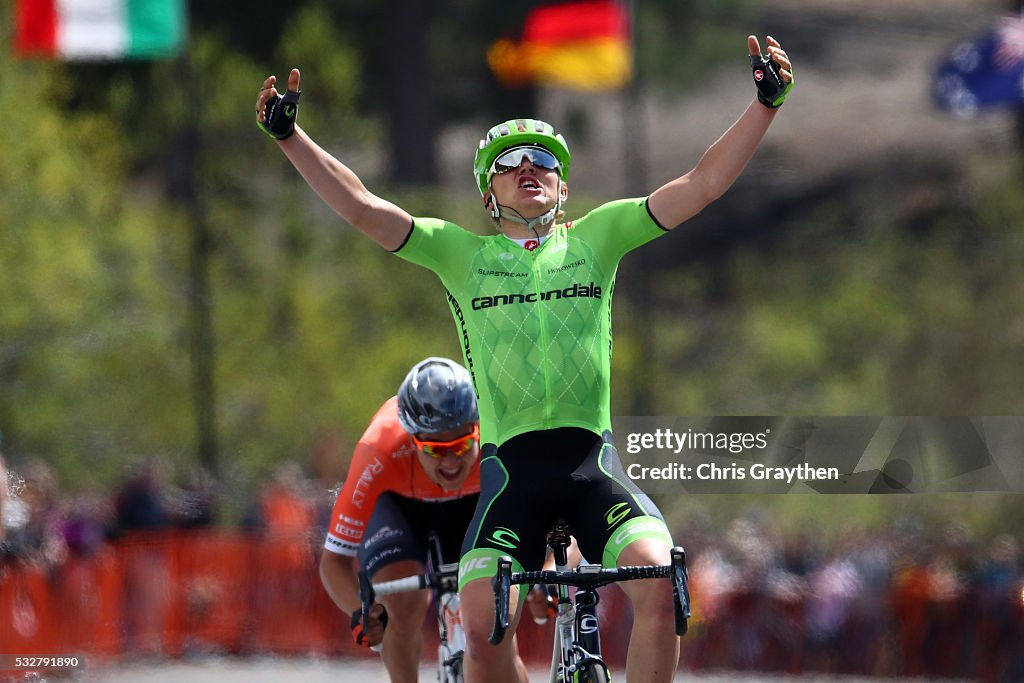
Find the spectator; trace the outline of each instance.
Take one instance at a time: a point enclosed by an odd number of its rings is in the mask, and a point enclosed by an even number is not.
[[[260,505],[261,521],[267,537],[290,548],[286,555],[291,555],[294,561],[301,557],[303,561],[309,557],[313,512],[312,508],[309,483],[305,478],[298,464],[290,461],[279,466],[275,471],[270,482],[261,496]]]
[[[105,542],[106,531],[109,527],[110,521],[109,505],[98,496],[91,494],[80,494],[73,497],[69,503],[67,511],[63,518],[60,531],[69,554],[85,557],[92,556]]]
[[[122,483],[115,496],[115,516],[114,535],[118,536],[130,531],[155,531],[167,529],[170,525],[164,486],[164,477],[160,466],[156,460],[150,459],[140,465],[136,472]]]
[[[249,635],[258,643],[273,643],[275,647],[291,652],[301,652],[308,648],[309,638],[307,633],[310,627],[304,616],[312,611],[316,572],[316,565],[312,532],[315,520],[310,483],[296,462],[287,461],[278,466],[259,496],[255,526],[262,547],[266,548],[255,568],[254,580],[257,584],[253,632]]]
[[[8,502],[8,472],[1,453],[0,455],[0,578],[2,578],[2,572],[9,560],[13,559],[14,553],[13,548],[7,539],[7,532],[9,508]]]
[[[0,543],[6,542],[6,501],[8,497],[8,479],[6,466],[1,452],[0,455]]]
[[[983,565],[978,573],[978,612],[980,616],[978,626],[975,631],[976,657],[980,669],[975,674],[984,681],[1013,680],[1014,663],[1013,658],[1015,653],[1020,656],[1020,644],[1024,635],[1020,616],[1024,597],[1019,547],[1016,539],[1004,533],[992,541]]]
[[[128,650],[141,657],[156,657],[164,654],[163,630],[170,605],[170,595],[167,589],[172,579],[166,538],[155,534],[170,528],[162,466],[156,459],[149,459],[142,463],[134,473],[122,483],[115,496],[112,534],[119,544],[124,563],[125,581],[124,617]]]
[[[54,470],[40,459],[34,457],[22,469],[23,484],[14,513],[15,518],[13,528],[9,530],[9,540],[20,560],[50,571],[63,562],[68,551],[61,531],[63,524],[63,515],[58,481]]]
[[[170,492],[169,503],[171,521],[174,527],[188,530],[201,529],[213,525],[216,519],[218,494],[217,485],[214,479],[204,468],[196,467],[189,470],[183,487]]]

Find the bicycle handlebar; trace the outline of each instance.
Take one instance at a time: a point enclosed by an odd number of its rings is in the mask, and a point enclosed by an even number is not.
[[[362,570],[358,575],[363,630],[369,630],[369,617],[370,609],[375,602],[377,596],[383,596],[429,588],[437,589],[442,592],[458,592],[456,565],[443,565],[440,571],[411,576],[377,583],[372,583],[366,571]],[[380,645],[370,648],[375,651],[380,651]]]
[[[378,595],[391,595],[396,593],[412,591],[423,589],[431,586],[428,575],[416,575],[374,584],[372,585],[374,592]]]
[[[456,571],[445,570],[437,572],[430,572],[387,581],[369,584],[367,594],[371,605],[376,596],[382,596],[431,588],[446,592],[458,592]],[[360,595],[362,600],[364,594],[363,581],[363,572],[360,572]],[[364,604],[364,608],[370,605]]]
[[[564,585],[582,588],[595,588],[621,581],[670,577],[672,569],[672,565],[646,566],[630,566],[611,568],[595,568],[591,565],[563,572],[551,570],[514,572],[511,577],[511,584],[543,583],[551,585]]]
[[[494,645],[500,643],[509,626],[509,593],[511,585],[540,583],[573,586],[579,588],[593,589],[612,583],[623,581],[662,578],[672,578],[675,619],[675,630],[678,636],[687,632],[687,621],[691,615],[687,573],[683,548],[677,546],[671,549],[671,561],[670,565],[631,566],[611,568],[589,565],[566,571],[549,570],[511,572],[511,558],[504,556],[498,559],[498,568],[492,582],[495,598],[495,622],[489,640]]]

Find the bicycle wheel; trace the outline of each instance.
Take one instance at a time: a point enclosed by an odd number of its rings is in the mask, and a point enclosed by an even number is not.
[[[610,680],[607,671],[603,665],[594,663],[586,666],[575,675],[574,680],[578,683],[609,683]]]

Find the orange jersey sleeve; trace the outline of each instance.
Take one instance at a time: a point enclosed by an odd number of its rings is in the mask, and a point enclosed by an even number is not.
[[[410,436],[401,426],[397,412],[397,397],[392,397],[377,411],[356,447],[347,476],[334,504],[325,544],[326,550],[345,555],[356,555],[380,493],[391,492],[409,498],[427,501],[442,501],[454,499],[479,492],[479,462],[475,463],[466,481],[459,490],[447,491],[429,479],[418,463],[416,448]]]

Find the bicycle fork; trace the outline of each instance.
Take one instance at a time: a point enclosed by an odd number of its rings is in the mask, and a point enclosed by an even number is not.
[[[461,610],[459,597],[457,593],[442,593],[437,597],[440,602],[441,620],[441,643],[451,654],[462,653],[465,649],[465,637],[461,625]]]
[[[555,627],[557,635],[556,641],[557,647],[553,649],[551,670],[552,674],[551,683],[564,683],[571,680],[571,673],[574,643],[574,630],[576,619],[576,611],[569,596],[568,586],[558,585],[557,590],[558,607]],[[556,565],[557,569],[562,569]]]
[[[438,682],[443,683],[459,683],[462,679],[462,664],[466,645],[464,632],[462,627],[460,598],[457,592],[439,592],[436,596],[440,634],[438,646]]]
[[[554,677],[551,683],[569,683],[575,680],[575,676],[589,665],[595,664],[607,670],[601,655],[601,649],[598,618],[596,609],[599,599],[597,592],[589,589],[577,589],[574,600],[570,597],[568,585],[557,585],[558,611],[556,620],[557,646],[554,650],[551,670]],[[567,571],[566,565],[556,565],[557,571]]]

